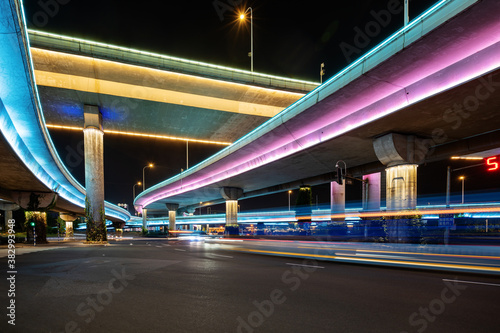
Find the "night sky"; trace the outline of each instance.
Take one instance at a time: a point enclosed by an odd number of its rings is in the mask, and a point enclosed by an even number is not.
[[[250,69],[250,23],[240,24],[237,12],[251,5],[254,15],[254,71],[319,82],[319,66],[324,61],[326,68],[326,77],[332,75],[402,26],[403,22],[402,0],[342,1],[324,1],[312,0],[299,2],[281,1],[252,1],[244,2],[240,0],[156,1],[102,0],[41,0],[48,2],[57,1],[68,4],[49,7],[48,12],[36,0],[24,1],[29,28],[107,43],[242,69]],[[367,41],[358,44],[358,53],[342,52],[341,44],[355,46],[356,28],[366,32],[367,27],[370,31]],[[415,17],[437,0],[412,0],[410,4],[410,18]],[[381,22],[373,26],[369,22]],[[232,4],[240,4],[235,8]]]
[[[245,3],[240,0],[167,1],[87,0],[33,0],[24,2],[29,28],[81,38],[241,69],[250,69],[250,23],[239,23],[237,11],[252,6],[254,19],[254,70],[258,72],[318,82],[321,63],[325,63],[325,80],[355,60],[402,26],[403,22],[402,0],[344,1],[250,1]],[[186,147],[184,142],[142,139],[105,134],[105,186],[106,200],[114,203],[123,202],[132,204],[132,189],[135,181],[142,181],[142,168],[150,162],[156,163],[155,169],[146,169],[146,184],[153,185],[178,173],[186,164]],[[62,160],[78,181],[84,184],[83,147],[83,133],[51,129],[51,134]],[[425,168],[422,174],[437,179],[438,187],[419,182],[419,193],[444,192],[446,167],[443,163]],[[190,147],[189,166],[197,164],[223,147],[191,143]],[[438,1],[412,0],[410,4],[410,20]],[[328,185],[313,188],[313,201],[328,202]],[[277,206],[287,206],[288,198],[286,193],[273,196]],[[262,202],[247,200],[241,202],[242,209],[260,207]],[[346,199],[357,199],[359,191],[353,187]],[[459,191],[460,184],[454,181],[452,191]],[[479,177],[485,178],[483,170],[476,170]],[[45,8],[40,3],[48,4]]]

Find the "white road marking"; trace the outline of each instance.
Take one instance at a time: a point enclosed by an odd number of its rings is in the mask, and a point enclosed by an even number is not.
[[[306,267],[315,268],[320,268],[322,269],[326,267],[321,266],[305,265],[301,264],[287,263],[286,263],[287,265],[296,266]]]
[[[223,255],[215,254],[211,254],[214,256],[228,258],[232,258],[230,259],[234,258],[231,256]]]
[[[472,284],[482,285],[493,286],[500,287],[500,284],[487,283],[471,281],[454,280],[448,279],[441,279],[444,281],[459,283]]]

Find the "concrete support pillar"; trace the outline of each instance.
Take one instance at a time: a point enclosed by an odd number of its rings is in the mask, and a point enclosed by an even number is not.
[[[175,230],[176,222],[176,212],[175,210],[171,210],[170,212],[169,210],[169,230]]]
[[[415,209],[417,201],[417,169],[418,163],[424,162],[427,151],[426,141],[411,135],[406,135],[391,133],[375,139],[373,143],[375,152],[378,158],[383,164],[387,166],[386,173],[386,202],[387,210]]]
[[[74,236],[74,226],[73,221],[71,222],[66,222],[66,226],[65,231],[66,229],[66,234],[65,238],[73,238]]]
[[[147,210],[146,208],[142,208],[142,215],[143,227],[142,225],[143,230],[147,230]]]
[[[222,196],[226,201],[226,226],[225,235],[239,235],[238,217],[238,199],[243,195],[243,191],[241,188],[227,187],[223,187],[220,191]]]
[[[4,213],[5,217],[4,218],[4,223],[1,228],[2,232],[4,232],[8,230],[7,225],[8,227],[8,221],[12,219],[13,217],[13,211],[11,210],[5,210]]]
[[[417,201],[417,164],[407,164],[386,168],[386,175],[387,179],[386,184],[387,210],[395,210],[416,209]]]
[[[342,185],[340,185],[336,182],[331,182],[331,210],[332,214],[341,214],[345,213],[345,183],[344,181]]]
[[[166,206],[169,213],[169,230],[175,230],[176,222],[177,209],[179,208],[179,204],[177,204],[167,203]]]
[[[380,210],[381,202],[381,173],[379,172],[363,176],[363,191],[362,196],[363,206],[363,210],[376,211]]]
[[[97,106],[84,105],[84,142],[85,164],[86,209],[86,216],[92,220],[87,222],[87,241],[99,242],[107,240],[105,223],[104,200],[104,176],[103,153],[103,130],[102,115]]]
[[[226,226],[238,227],[238,218],[237,220],[238,212],[238,200],[226,200]]]
[[[65,239],[70,239],[74,237],[73,221],[76,219],[76,216],[69,214],[60,214],[60,218],[65,221],[66,225],[66,234]]]
[[[4,210],[4,223],[2,226],[2,231],[6,231],[7,230],[8,220],[12,219],[13,217],[13,211],[19,210],[20,206],[14,203],[2,202],[0,202],[0,210]]]

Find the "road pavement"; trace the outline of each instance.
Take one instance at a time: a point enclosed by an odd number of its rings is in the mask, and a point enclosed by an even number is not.
[[[4,310],[0,326],[0,332],[286,332],[496,332],[500,326],[500,318],[497,314],[500,282],[497,276],[448,271],[431,271],[407,268],[385,267],[279,256],[265,256],[255,253],[234,251],[223,244],[192,240],[142,239],[112,240],[108,246],[94,245],[90,246],[72,242],[39,247],[40,251],[16,253],[14,274],[9,274],[8,257],[0,258],[3,277],[0,286],[0,304]],[[8,323],[12,320],[12,309],[6,309],[14,302],[15,326]]]

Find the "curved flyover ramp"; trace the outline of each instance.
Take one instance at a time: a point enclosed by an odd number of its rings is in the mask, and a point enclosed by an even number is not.
[[[356,167],[361,174],[385,170],[374,152],[373,140],[388,133],[403,133],[425,138],[425,161],[446,159],[452,153],[465,155],[499,147],[500,120],[498,110],[500,99],[497,88],[500,77],[500,6],[497,1],[441,1],[345,69],[262,125],[224,150],[185,172],[148,189],[139,195],[135,202],[137,208],[145,207],[150,211],[165,209],[165,204],[177,204],[181,207],[222,200],[220,187],[242,188],[244,198],[286,190],[292,185],[311,184],[315,179],[324,183],[331,181],[335,162],[343,159],[351,171]],[[466,104],[479,93],[473,116],[453,114],[454,105]]]
[[[77,182],[67,170],[58,156],[47,130],[39,99],[38,93],[35,83],[22,5],[19,0],[7,0],[0,2],[0,152],[0,198],[16,202],[26,197],[26,193],[35,192],[47,197],[50,202],[53,198],[57,197],[56,205],[54,209],[63,212],[78,214],[83,214],[85,205],[85,188]],[[105,214],[107,218],[116,221],[126,221],[130,220],[130,215],[126,210],[106,202],[105,207]]]

